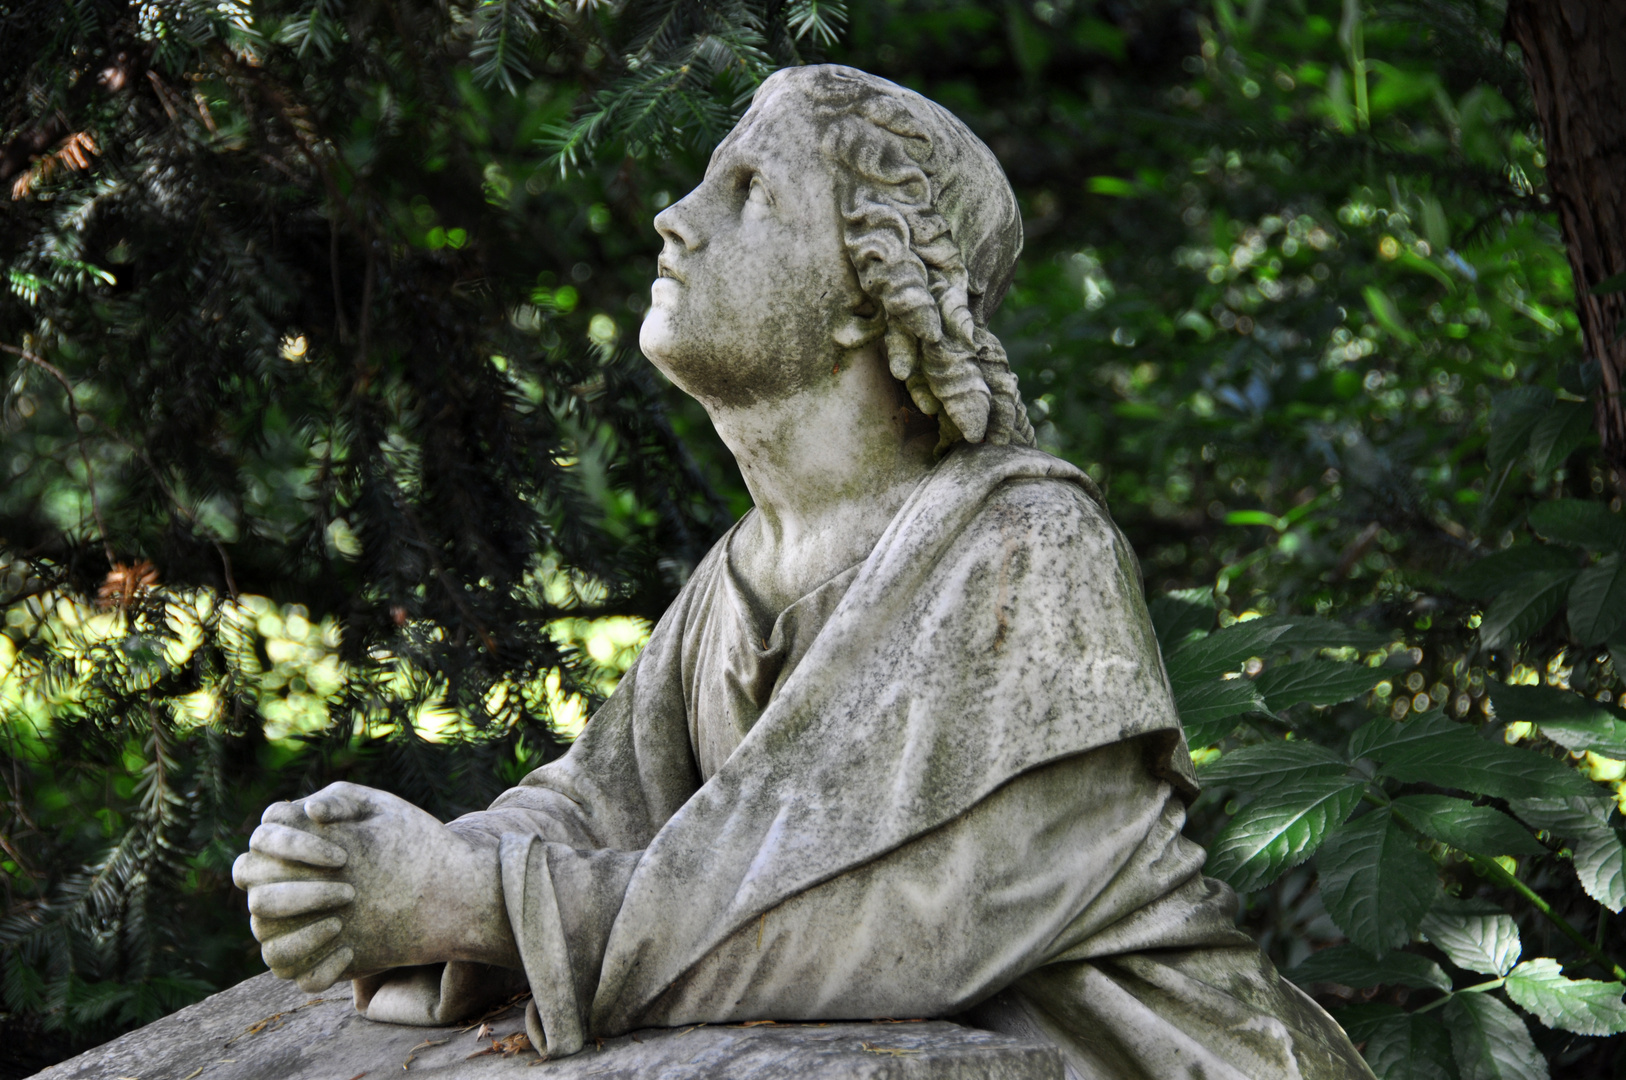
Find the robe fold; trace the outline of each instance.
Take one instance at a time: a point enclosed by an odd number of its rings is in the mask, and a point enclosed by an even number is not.
[[[941,1016],[1055,1042],[1072,1077],[1370,1077],[1338,1025],[1277,972],[1234,923],[1235,895],[1201,873],[1203,850],[1179,835],[1196,783],[1130,550],[1084,473],[1037,450],[962,445],[919,484],[868,557],[777,614],[759,612],[728,558],[732,530],[700,564],[617,689],[564,757],[534,772],[487,809],[450,825],[499,861],[506,909],[533,997],[527,1026],[549,1056],[575,1053],[586,1038],[650,1026],[711,1022]],[[456,963],[357,980],[357,1005],[372,1018],[447,1023],[508,987],[500,972]]]

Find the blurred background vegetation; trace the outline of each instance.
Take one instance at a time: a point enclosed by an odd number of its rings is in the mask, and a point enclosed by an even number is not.
[[[20,1076],[262,970],[229,869],[265,803],[343,778],[388,788],[446,817],[472,809],[568,745],[711,541],[750,504],[702,412],[663,383],[632,346],[654,272],[653,214],[689,189],[760,78],[785,63],[845,61],[919,89],[961,115],[1004,162],[1026,215],[1027,253],[995,326],[1022,381],[1043,447],[1090,470],[1138,550],[1181,708],[1208,786],[1190,827],[1244,898],[1244,923],[1276,961],[1340,1017],[1383,1078],[1624,1076],[1626,851],[1617,829],[1626,769],[1626,528],[1619,392],[1626,180],[1587,192],[1576,134],[1618,149],[1623,95],[1567,102],[1540,49],[1555,36],[1626,34],[1603,0],[1539,6],[1490,0],[574,0],[0,0],[0,601],[0,1074]]]

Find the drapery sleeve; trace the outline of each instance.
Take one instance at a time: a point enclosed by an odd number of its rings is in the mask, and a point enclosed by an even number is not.
[[[1042,454],[1005,447],[956,451],[910,497],[799,664],[723,768],[701,785],[685,718],[681,640],[696,590],[689,588],[663,620],[626,681],[566,756],[536,772],[487,811],[453,824],[500,850],[505,907],[533,992],[532,1039],[554,1056],[574,1051],[585,1037],[649,1024],[750,1015],[777,1018],[943,1013],[963,1006],[1056,954],[1085,910],[1126,913],[1145,901],[1122,871],[1154,826],[1171,836],[1191,772],[1129,549],[1077,470]],[[1194,879],[1199,852],[1168,841],[1181,856],[1158,864]],[[1112,754],[1129,754],[1134,767],[1095,768]]]
[[[658,674],[674,670],[692,590],[685,590],[657,625],[639,658],[565,755],[531,773],[486,809],[449,822],[449,828],[499,861],[506,909],[526,965],[522,976],[481,964],[454,962],[388,971],[353,980],[354,1004],[370,1020],[421,1025],[447,1024],[475,1014],[530,982],[535,1001],[547,1004],[550,990],[571,984],[570,972],[589,971],[576,957],[595,950],[599,954],[641,849],[700,783],[689,745],[680,685],[669,678],[640,679],[640,671],[652,667]],[[544,848],[574,853],[563,870],[573,901],[559,916]],[[572,985],[570,1000],[590,993],[597,974],[592,981]],[[540,925],[556,931],[545,939],[529,928]],[[563,935],[575,943],[568,957]],[[515,876],[517,867],[531,876]]]
[[[635,1026],[772,1019],[817,1020],[950,1015],[968,1008],[1037,967],[1078,950],[1104,933],[1120,939],[1114,946],[1202,944],[1233,931],[1224,890],[1201,878],[1202,850],[1179,835],[1185,804],[1147,765],[1153,746],[1133,739],[1043,767],[1010,782],[961,817],[884,855],[789,898],[709,951],[636,1018]],[[591,1031],[591,1002],[619,897],[640,854],[583,850],[555,841],[509,833],[501,849],[509,915],[533,987],[532,1038],[552,1056],[574,1053]],[[1170,917],[1159,920],[1157,901],[1167,899]],[[688,942],[663,943],[681,952]]]

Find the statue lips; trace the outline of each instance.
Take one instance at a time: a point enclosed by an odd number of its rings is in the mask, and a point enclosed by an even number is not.
[[[684,278],[674,270],[667,258],[663,255],[657,262],[658,275],[651,287],[651,302],[653,307],[662,307],[664,298],[665,304],[673,303],[674,299],[669,295],[685,285]]]

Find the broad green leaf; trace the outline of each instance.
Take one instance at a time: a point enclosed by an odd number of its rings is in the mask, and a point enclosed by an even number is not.
[[[1616,758],[1626,757],[1626,713],[1573,692],[1546,686],[1519,686],[1489,681],[1487,687],[1498,721],[1505,723],[1525,722],[1537,725],[1545,736],[1571,750],[1592,750]]]
[[[1466,970],[1499,976],[1504,975],[1517,963],[1522,952],[1522,944],[1516,922],[1512,916],[1492,905],[1443,899],[1438,901],[1421,922],[1420,929],[1430,943],[1441,949],[1455,965]]]
[[[1261,619],[1241,622],[1178,646],[1166,658],[1166,666],[1171,683],[1177,692],[1184,686],[1207,681],[1237,669],[1247,659],[1265,653],[1289,628],[1284,625]]]
[[[1563,464],[1570,454],[1593,437],[1593,408],[1588,404],[1563,401],[1557,403],[1537,421],[1531,430],[1529,443],[1532,463],[1538,475],[1549,473]]]
[[[1307,770],[1317,771],[1330,779],[1346,773],[1349,767],[1337,754],[1322,745],[1303,740],[1278,740],[1239,749],[1198,767],[1198,778],[1206,785],[1231,786],[1245,792],[1263,791],[1293,780]]]
[[[1569,844],[1575,869],[1585,891],[1595,900],[1617,913],[1626,908],[1626,848],[1610,822],[1614,807],[1611,800],[1592,797],[1536,797],[1513,800],[1510,805],[1514,812],[1532,826],[1550,831]]]
[[[1450,1033],[1436,1016],[1426,1014],[1402,1013],[1377,1024],[1365,1040],[1363,1056],[1379,1080],[1455,1080],[1452,1064],[1453,1051]]]
[[[1236,814],[1211,846],[1207,872],[1230,884],[1242,893],[1268,884],[1288,868],[1304,861],[1351,814],[1365,786],[1363,781],[1309,771],[1268,791]]]
[[[1480,631],[1481,639],[1486,648],[1497,648],[1518,643],[1542,628],[1560,610],[1579,571],[1575,569],[1534,571],[1520,578],[1488,605],[1483,615]]]
[[[1626,1004],[1621,999],[1626,987],[1619,982],[1566,978],[1556,960],[1548,957],[1522,962],[1507,975],[1504,986],[1508,995],[1514,1002],[1535,1015],[1546,1025],[1584,1035],[1605,1036],[1626,1032]]]
[[[1577,566],[1574,553],[1561,548],[1540,544],[1523,544],[1489,554],[1445,576],[1441,583],[1454,594],[1468,599],[1489,600],[1511,587],[1519,578],[1534,572],[1573,569]]]
[[[1546,849],[1519,823],[1493,807],[1479,806],[1458,797],[1425,794],[1399,797],[1392,804],[1395,813],[1423,835],[1464,852],[1484,856],[1546,854]]]
[[[1377,957],[1407,943],[1440,891],[1432,859],[1418,848],[1412,837],[1394,824],[1389,809],[1383,807],[1367,814],[1329,836],[1318,857],[1320,892],[1329,914],[1353,944]]]
[[[1285,974],[1301,987],[1317,983],[1333,983],[1356,989],[1385,985],[1403,986],[1418,989],[1451,990],[1451,980],[1436,963],[1416,954],[1396,951],[1377,959],[1360,949],[1346,943],[1317,951]]]
[[[1209,632],[1213,627],[1216,619],[1212,588],[1201,588],[1174,591],[1154,598],[1148,606],[1157,637],[1166,651],[1170,651],[1196,634]]]
[[[1193,685],[1187,684],[1176,688],[1174,694],[1175,703],[1191,744],[1195,746],[1207,745],[1208,741],[1200,740],[1194,732],[1207,730],[1221,721],[1249,713],[1265,712],[1265,702],[1249,680],[1239,678],[1231,680],[1213,680]],[[1223,725],[1222,736],[1234,723]]]
[[[1520,455],[1528,445],[1530,433],[1555,399],[1551,391],[1538,387],[1526,386],[1512,389],[1497,396],[1492,406],[1491,432],[1487,447],[1487,464],[1493,473]]]
[[[1359,1043],[1366,1041],[1381,1026],[1395,1017],[1407,1014],[1399,1007],[1388,1003],[1364,1002],[1330,1010],[1331,1014],[1349,1036],[1352,1042]]]
[[[1602,502],[1572,499],[1560,499],[1540,503],[1529,512],[1529,523],[1536,532],[1546,538],[1598,552],[1626,552],[1626,517],[1612,511]]]
[[[1592,645],[1608,641],[1626,622],[1626,556],[1616,553],[1608,556],[1595,565],[1582,570],[1571,586],[1568,602],[1568,620],[1572,633],[1584,644]]]
[[[1272,666],[1254,679],[1253,683],[1272,711],[1279,712],[1297,704],[1330,705],[1342,703],[1370,690],[1384,677],[1383,671],[1356,664],[1313,659]]]
[[[1286,626],[1287,633],[1277,643],[1278,647],[1299,650],[1312,650],[1324,648],[1339,648],[1349,646],[1361,649],[1375,649],[1391,641],[1390,635],[1360,629],[1327,619],[1311,616],[1272,616],[1257,621],[1270,625]]]
[[[1443,1018],[1449,1029],[1461,1080],[1550,1080],[1547,1063],[1536,1047],[1523,1020],[1506,1005],[1487,992],[1457,994],[1445,1005]]]
[[[1350,757],[1370,757],[1382,763],[1386,773],[1405,782],[1423,782],[1499,798],[1538,798],[1555,794],[1592,796],[1600,789],[1571,768],[1531,750],[1484,740],[1472,726],[1452,721],[1437,711],[1417,715],[1402,723],[1380,716],[1357,730],[1351,738]]]

